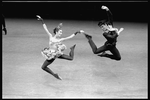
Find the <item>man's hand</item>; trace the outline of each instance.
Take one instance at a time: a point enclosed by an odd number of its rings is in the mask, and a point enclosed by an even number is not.
[[[100,8],[108,11],[109,10],[108,7],[104,6],[103,6]]]
[[[121,29],[117,32],[119,36],[120,32],[121,32],[125,29],[123,28],[119,28]]]

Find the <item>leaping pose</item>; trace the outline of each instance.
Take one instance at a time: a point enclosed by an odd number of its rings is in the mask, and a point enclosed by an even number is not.
[[[123,31],[124,28],[120,28],[120,30],[117,30],[119,29],[113,27],[113,21],[112,14],[108,8],[109,7],[104,6],[100,7],[104,10],[106,10],[108,18],[107,20],[103,20],[98,23],[98,26],[104,31],[103,35],[107,40],[104,44],[104,45],[98,48],[97,47],[95,44],[92,39],[92,36],[88,35],[89,34],[84,33],[85,37],[87,38],[90,45],[94,54],[96,54],[103,53],[98,56],[105,57],[106,57],[116,60],[121,60],[121,57],[119,52],[117,48],[116,47],[117,38],[119,35],[121,31]],[[108,50],[113,54],[109,54],[104,51],[107,51]]]
[[[60,38],[60,37],[62,34],[62,29],[61,31],[62,23],[59,24],[58,27],[54,28],[53,32],[54,32],[55,35],[53,37],[52,35],[48,30],[46,24],[45,24],[43,19],[38,15],[37,16],[38,18],[36,19],[42,21],[43,25],[44,28],[49,37],[49,46],[48,48],[44,48],[41,53],[42,53],[43,56],[47,58],[46,59],[42,66],[43,71],[44,70],[55,77],[56,78],[61,80],[62,79],[58,74],[53,72],[50,68],[46,67],[49,65],[57,58],[69,60],[73,60],[74,56],[74,50],[76,45],[75,45],[70,48],[71,50],[69,54],[69,55],[64,54],[63,52],[66,48],[67,49],[65,45],[61,43],[64,41],[72,38],[79,33],[80,33],[82,32],[78,31],[71,35],[65,38]]]

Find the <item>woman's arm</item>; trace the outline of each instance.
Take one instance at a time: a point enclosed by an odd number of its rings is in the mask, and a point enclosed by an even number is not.
[[[43,26],[45,30],[50,37],[51,39],[52,35],[48,30],[46,24],[43,24]]]
[[[85,31],[81,30],[79,31],[78,31],[71,35],[65,38],[61,38],[60,41],[62,41],[67,40],[72,38],[79,33],[81,33]]]
[[[61,38],[60,41],[68,40],[69,39],[74,37],[76,35],[74,34],[71,35],[65,38]]]
[[[43,27],[47,33],[50,37],[51,39],[52,35],[50,32],[49,32],[47,27],[46,24],[45,24],[43,19],[38,15],[37,14],[38,19],[36,19],[42,21]]]

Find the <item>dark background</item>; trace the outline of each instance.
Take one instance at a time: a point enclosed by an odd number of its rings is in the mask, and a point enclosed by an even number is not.
[[[107,17],[105,11],[101,9],[102,4],[103,5],[106,5],[111,11],[113,15],[114,21],[118,21],[139,22],[148,22],[148,18],[147,20],[148,14],[148,2],[2,2],[2,12],[5,16],[7,18],[35,18],[36,13],[37,14],[41,15],[44,19],[55,19],[74,20],[85,20],[96,21],[101,20]]]

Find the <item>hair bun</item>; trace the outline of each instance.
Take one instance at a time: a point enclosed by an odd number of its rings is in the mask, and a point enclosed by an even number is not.
[[[60,24],[55,28],[54,29],[54,33],[58,32],[62,27],[62,23],[58,23]]]

